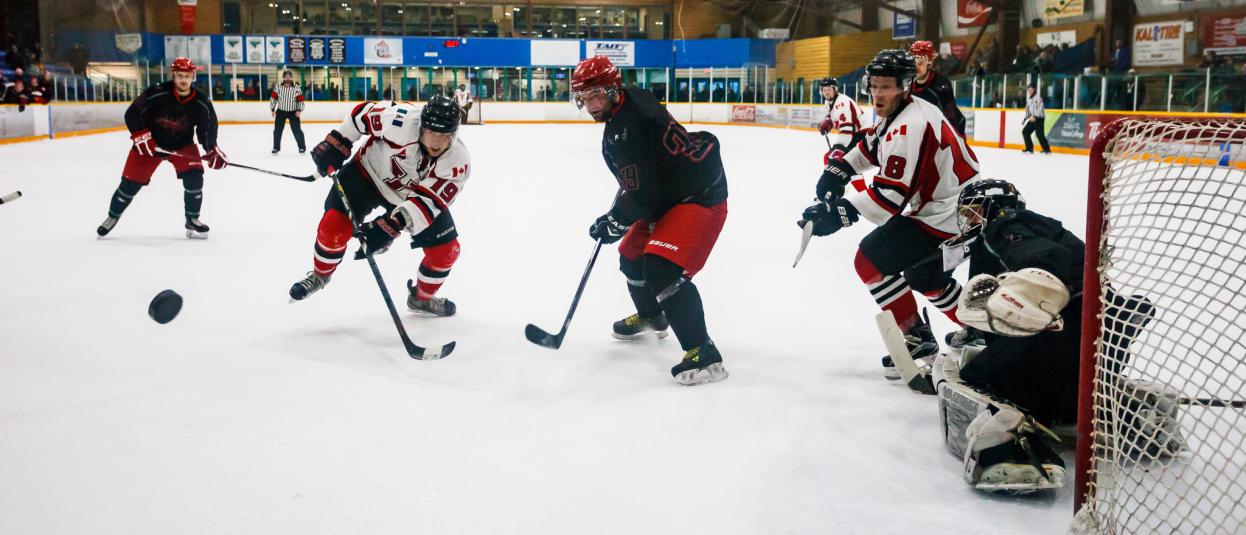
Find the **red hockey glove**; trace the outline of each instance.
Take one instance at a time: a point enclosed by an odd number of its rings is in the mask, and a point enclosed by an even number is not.
[[[152,157],[156,156],[156,144],[149,130],[144,129],[133,133],[131,137],[134,145],[134,148],[140,155]]]
[[[219,146],[213,146],[207,153],[204,158],[206,160],[208,167],[217,170],[222,169],[228,165],[228,162],[224,153],[220,150]]]
[[[832,130],[833,124],[831,117],[827,115],[822,121],[819,126],[819,131],[821,135],[825,136]]]

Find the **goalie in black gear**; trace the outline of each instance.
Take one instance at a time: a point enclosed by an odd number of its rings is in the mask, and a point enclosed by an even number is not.
[[[1015,186],[1003,180],[980,180],[967,185],[958,198],[959,235],[944,245],[946,250],[968,253],[970,278],[959,300],[958,317],[968,327],[947,337],[952,353],[935,363],[933,376],[938,395],[945,442],[951,452],[965,459],[965,481],[983,490],[1024,493],[1063,486],[1065,465],[1051,447],[1043,431],[1050,426],[1076,422],[1081,323],[1081,298],[1084,244],[1058,221],[1027,209]],[[1123,305],[1113,318],[1141,329],[1153,308],[1142,298],[1112,297]]]

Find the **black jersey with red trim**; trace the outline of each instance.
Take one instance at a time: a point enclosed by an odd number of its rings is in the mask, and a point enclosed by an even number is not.
[[[655,221],[677,204],[686,203],[714,206],[726,200],[728,195],[725,173],[721,162],[719,142],[715,136],[707,132],[688,132],[646,89],[630,87],[620,90],[620,102],[606,123],[603,135],[602,152],[607,165],[618,181],[622,192],[611,211],[611,215],[621,223],[630,224],[639,220]]]
[[[933,104],[941,110],[953,128],[963,137],[965,133],[966,120],[956,103],[955,97],[949,79],[936,71],[931,71],[931,76],[924,84],[914,80],[912,87],[912,95],[923,99]]]
[[[132,133],[145,129],[150,131],[154,140],[159,147],[172,152],[190,144],[196,132],[201,146],[207,151],[216,146],[218,124],[213,105],[205,95],[192,87],[190,93],[184,97],[177,97],[172,80],[148,88],[127,108],[124,118],[127,128]]]

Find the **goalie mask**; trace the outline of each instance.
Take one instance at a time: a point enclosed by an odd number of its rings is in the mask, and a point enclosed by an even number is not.
[[[1014,185],[1004,180],[996,179],[987,179],[972,182],[962,189],[958,199],[958,214],[957,223],[960,235],[949,240],[958,243],[964,243],[977,237],[985,226],[995,218],[1011,210],[1025,209],[1024,199]]]

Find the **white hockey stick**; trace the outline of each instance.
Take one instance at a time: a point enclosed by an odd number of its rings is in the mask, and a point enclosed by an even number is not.
[[[9,194],[0,197],[0,204],[10,203],[21,197],[22,195],[21,191],[16,191]]]
[[[914,391],[924,394],[935,394],[931,381],[927,379],[926,375],[919,371],[906,345],[903,334],[895,320],[894,316],[888,311],[883,311],[874,317],[885,344],[895,366],[905,384]]]
[[[807,222],[802,227],[802,236],[799,250],[792,267],[795,268],[803,256],[810,241],[812,236],[813,228],[812,222]]]

